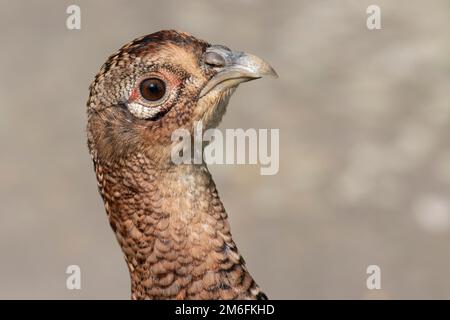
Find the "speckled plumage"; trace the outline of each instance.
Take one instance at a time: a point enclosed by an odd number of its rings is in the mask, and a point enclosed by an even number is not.
[[[234,89],[216,90],[199,99],[199,93],[217,71],[202,64],[202,55],[209,44],[184,33],[173,31],[162,31],[135,40],[122,48],[105,63],[91,86],[88,104],[88,145],[93,160],[99,188],[111,226],[124,253],[131,277],[132,299],[254,299],[266,298],[246,269],[244,261],[232,239],[226,213],[206,164],[191,164],[175,165],[170,161],[171,133],[178,128],[185,128],[192,131],[194,122],[200,120],[208,127],[216,127],[225,112],[227,102]],[[139,79],[155,72],[167,80],[171,95],[164,104],[152,106],[148,114],[135,113],[142,108],[148,110],[148,106],[132,109],[134,90]]]

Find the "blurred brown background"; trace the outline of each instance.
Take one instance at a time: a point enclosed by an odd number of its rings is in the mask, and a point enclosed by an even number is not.
[[[181,29],[211,42],[254,53],[268,60],[280,74],[279,80],[263,79],[241,86],[233,98],[221,128],[280,128],[280,172],[274,176],[260,176],[258,166],[216,166],[211,169],[231,221],[233,235],[254,277],[270,298],[450,298],[450,1],[365,1],[357,0],[297,1],[222,0],[216,1],[1,1],[0,20],[0,180],[0,298],[87,298],[128,299],[130,295],[128,272],[120,249],[107,222],[85,143],[85,108],[89,84],[107,57],[125,43],[139,36],[163,29]],[[82,272],[82,291],[67,291],[65,268],[71,264],[80,265]],[[366,27],[366,7],[377,3],[382,9],[382,30],[369,31]],[[369,291],[366,287],[366,267],[372,264],[380,265],[382,274],[382,290]],[[81,31],[66,30],[66,9],[71,3],[81,6]]]

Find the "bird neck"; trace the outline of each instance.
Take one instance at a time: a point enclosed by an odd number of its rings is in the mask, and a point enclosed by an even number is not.
[[[110,223],[123,250],[130,273],[133,299],[248,299],[265,297],[246,269],[244,261],[232,239],[225,209],[219,198],[215,185],[205,164],[172,166],[163,170],[156,169],[144,156],[138,155],[125,162],[114,165],[95,164],[100,190],[104,200]]]

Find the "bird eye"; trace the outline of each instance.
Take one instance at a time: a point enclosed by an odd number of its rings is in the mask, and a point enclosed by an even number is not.
[[[149,101],[156,101],[160,99],[165,95],[166,91],[166,86],[165,82],[160,79],[156,78],[150,78],[143,80],[140,85],[140,92],[143,98]]]

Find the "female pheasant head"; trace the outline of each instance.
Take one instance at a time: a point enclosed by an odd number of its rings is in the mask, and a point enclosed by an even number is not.
[[[202,121],[204,128],[217,126],[224,114],[229,97],[240,83],[268,75],[276,76],[274,70],[262,60],[252,55],[233,51],[223,46],[209,44],[184,33],[173,31],[161,31],[132,41],[107,60],[91,85],[88,103],[88,146],[93,159],[99,188],[111,226],[124,253],[130,274],[133,299],[154,298],[203,299],[263,298],[264,295],[246,269],[244,261],[232,240],[226,214],[206,165],[183,164],[177,165],[171,162],[172,134],[177,129],[193,130],[195,122]]]
[[[195,122],[202,121],[204,128],[217,126],[225,112],[229,97],[240,83],[259,78],[265,75],[277,76],[275,72],[266,62],[255,56],[241,52],[232,51],[225,46],[208,44],[185,33],[174,31],[161,31],[137,39],[124,46],[107,60],[91,85],[88,106],[89,123],[88,130],[91,146],[98,152],[98,156],[110,160],[116,160],[132,152],[142,151],[152,155],[152,160],[167,162],[170,158],[171,135],[174,130],[181,128],[191,130]]]

